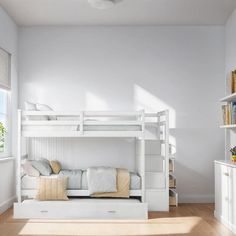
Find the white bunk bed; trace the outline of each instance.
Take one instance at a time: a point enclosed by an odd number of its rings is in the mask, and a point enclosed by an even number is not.
[[[168,199],[168,167],[169,159],[168,152],[169,148],[168,119],[168,111],[164,111],[155,113],[146,113],[142,111],[127,112],[101,111],[60,112],[52,111],[24,111],[18,110],[18,160],[17,191],[18,202],[14,204],[14,218],[36,218],[63,219],[74,218],[105,219],[147,219],[148,205],[146,201],[145,174],[145,141],[161,139],[161,143],[165,145],[163,164],[164,187],[160,190],[165,193],[164,197]],[[67,201],[37,201],[32,199],[36,193],[36,189],[22,189],[21,168],[21,162],[24,149],[30,138],[87,138],[85,137],[102,138],[134,138],[136,141],[136,171],[139,175],[141,179],[141,189],[130,190],[130,199],[110,199],[74,198]],[[80,189],[69,189],[66,194],[70,197],[89,197],[89,190]],[[39,120],[42,116],[55,117],[51,120]]]

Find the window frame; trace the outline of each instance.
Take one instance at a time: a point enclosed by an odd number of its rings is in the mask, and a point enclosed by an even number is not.
[[[0,50],[4,51],[8,56],[8,85],[4,84],[1,84],[0,82],[0,89],[7,90],[7,91],[11,91],[11,70],[12,58],[12,54],[10,53],[6,50],[0,46]]]
[[[3,116],[6,116],[6,131],[4,143],[4,152],[0,153],[0,159],[5,158],[7,158],[11,156],[11,152],[12,150],[11,146],[12,138],[12,131],[11,133],[12,125],[12,117],[11,98],[11,71],[12,55],[8,51],[1,47],[0,48],[1,50],[5,51],[8,55],[8,64],[9,62],[8,69],[8,77],[9,87],[3,86],[0,85],[0,90],[4,91],[6,94],[6,113],[2,113]]]
[[[11,114],[10,103],[11,105],[10,98],[10,92],[8,90],[0,89],[0,90],[4,90],[2,91],[6,92],[6,113],[2,113],[0,114],[6,117],[6,133],[4,139],[5,137],[4,144],[4,151],[2,152],[0,152],[0,158],[5,158],[10,157],[11,153]]]

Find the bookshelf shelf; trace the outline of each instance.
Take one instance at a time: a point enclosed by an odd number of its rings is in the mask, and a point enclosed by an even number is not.
[[[221,99],[220,102],[229,102],[236,101],[236,93],[232,93],[234,94],[231,94]]]
[[[236,128],[236,124],[231,124],[233,125],[224,125],[220,126],[220,128],[229,129],[231,129]]]

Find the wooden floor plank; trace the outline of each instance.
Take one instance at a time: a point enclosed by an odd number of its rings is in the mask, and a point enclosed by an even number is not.
[[[91,220],[16,220],[12,218],[13,209],[10,209],[0,216],[0,236],[14,236],[18,235],[23,236],[66,236],[81,235],[100,236],[98,235],[107,236],[135,236],[133,235],[142,236],[152,236],[156,235],[161,236],[184,236],[188,235],[195,236],[231,236],[235,235],[215,219],[213,215],[214,208],[214,204],[181,204],[178,208],[170,208],[170,212],[150,212],[148,220],[131,221],[123,220],[116,221],[112,220],[98,220],[100,221]]]

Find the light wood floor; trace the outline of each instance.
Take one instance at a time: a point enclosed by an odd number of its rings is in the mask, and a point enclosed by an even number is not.
[[[61,236],[84,235],[100,235],[104,236],[111,235],[127,235],[125,236],[142,235],[161,235],[165,236],[170,235],[175,236],[179,235],[208,236],[230,236],[234,235],[214,218],[213,213],[214,206],[211,204],[183,204],[176,208],[171,208],[170,212],[166,213],[161,213],[153,212],[149,214],[149,220],[143,221],[103,221],[75,220],[69,221],[63,220],[16,220],[12,219],[12,208],[0,216],[0,236],[33,235],[55,236],[57,235]]]

